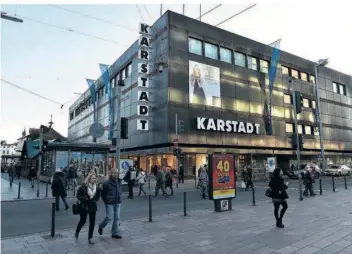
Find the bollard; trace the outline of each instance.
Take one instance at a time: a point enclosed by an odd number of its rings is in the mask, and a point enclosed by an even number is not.
[[[54,201],[52,204],[52,211],[51,226],[51,237],[55,237],[55,213],[56,205]]]
[[[302,180],[300,176],[299,179],[299,198],[301,202],[303,200],[302,185]]]
[[[10,187],[12,187],[13,179],[11,176],[9,180],[11,181],[9,181],[10,183]]]
[[[187,206],[186,202],[187,204],[186,199],[187,195],[185,191],[184,194],[184,216],[187,216],[187,209],[186,204]]]
[[[19,182],[18,189],[18,199],[20,199],[21,186],[21,182]]]
[[[149,193],[149,222],[152,222],[152,197]]]
[[[48,197],[48,182],[46,182],[46,197]]]
[[[344,177],[345,189],[347,189],[347,179],[345,174]]]
[[[148,184],[149,190],[150,192],[150,186],[151,188],[150,183],[150,178],[148,178]]]
[[[319,185],[320,191],[320,195],[322,195],[322,181],[323,180],[319,179]]]
[[[255,189],[256,188],[252,187],[252,194],[253,202],[253,206],[256,206],[255,197]]]
[[[74,181],[73,186],[73,196],[76,196],[76,185]]]
[[[333,192],[335,192],[335,183],[334,176],[332,176],[332,182],[333,188]]]

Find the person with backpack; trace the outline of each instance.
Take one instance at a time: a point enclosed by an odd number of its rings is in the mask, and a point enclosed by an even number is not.
[[[162,190],[163,194],[163,195],[167,196],[167,192],[166,194],[164,183],[165,185],[165,174],[163,169],[159,168],[159,169],[156,175],[156,183],[155,192],[155,196],[158,196],[159,190],[160,189]]]
[[[128,199],[133,199],[133,186],[135,185],[136,179],[136,172],[133,167],[130,167],[126,173],[123,179],[128,185],[129,191]]]
[[[142,192],[143,192],[146,197],[146,193],[144,189],[144,186],[146,182],[146,175],[142,168],[140,168],[139,173],[136,179],[137,183],[138,181],[139,187],[139,192],[138,196],[140,196]]]
[[[173,196],[173,176],[170,170],[168,169],[166,169],[165,176],[165,192],[167,188],[170,188],[171,190],[171,196]]]
[[[75,238],[78,239],[80,232],[86,221],[89,214],[89,223],[88,240],[89,244],[95,244],[92,240],[95,225],[97,208],[97,204],[96,204],[100,197],[101,193],[101,188],[97,186],[97,178],[95,174],[89,174],[84,181],[84,182],[79,188],[77,192],[77,198],[79,202],[79,211],[80,219],[75,232]]]
[[[68,210],[69,207],[66,200],[67,192],[66,187],[66,183],[65,174],[60,170],[62,169],[56,169],[56,171],[53,176],[51,189],[52,187],[52,194],[54,198],[55,196],[56,210],[57,211],[59,211],[59,198],[61,197],[62,200],[65,206],[65,210]]]
[[[307,169],[304,174],[303,182],[305,187],[305,189],[303,193],[303,195],[307,197],[309,191],[310,196],[315,196],[316,194],[314,193],[313,184],[315,181],[311,171],[311,169]]]

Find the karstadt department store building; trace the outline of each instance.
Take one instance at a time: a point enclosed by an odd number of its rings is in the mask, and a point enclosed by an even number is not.
[[[128,50],[109,67],[110,80],[115,106],[117,95],[117,80],[124,80],[120,112],[122,117],[127,117],[129,122],[128,139],[121,141],[121,155],[136,158],[142,168],[149,170],[153,164],[175,166],[175,157],[173,153],[173,143],[176,137],[176,115],[183,124],[184,131],[178,134],[178,142],[184,153],[181,163],[185,166],[186,174],[192,174],[192,166],[198,167],[206,162],[207,152],[235,153],[237,168],[251,162],[257,167],[263,167],[267,157],[275,155],[280,166],[286,167],[296,158],[291,143],[291,135],[295,132],[291,91],[288,76],[295,77],[295,90],[301,92],[303,99],[303,112],[298,115],[298,132],[303,134],[304,145],[301,154],[301,161],[317,161],[317,156],[320,152],[319,130],[315,115],[317,105],[314,90],[316,84],[315,63],[294,55],[281,51],[272,94],[272,123],[273,135],[267,135],[268,117],[267,107],[269,100],[268,73],[272,51],[272,47],[173,12],[168,11],[149,28],[148,51],[150,56],[148,64],[149,68],[147,93],[148,101],[140,100],[141,39],[136,41]],[[326,157],[333,162],[351,163],[352,154],[352,77],[326,67],[320,67],[318,77],[321,116]],[[92,138],[89,134],[89,128],[93,121],[93,110],[89,89],[70,107],[68,140],[78,142],[92,142]],[[108,126],[109,104],[101,76],[95,83],[96,88],[98,121],[104,126]],[[97,143],[109,143],[107,131],[104,136],[97,139]],[[148,120],[147,130],[141,130],[141,117]],[[140,111],[140,105],[146,105],[149,114],[143,116]],[[162,61],[164,68],[162,72],[158,72],[158,65]],[[115,149],[112,145],[111,157]]]

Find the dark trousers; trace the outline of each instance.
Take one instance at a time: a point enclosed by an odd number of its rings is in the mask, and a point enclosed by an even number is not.
[[[11,185],[12,185],[14,178],[14,176],[13,175],[9,175],[9,180]]]
[[[303,195],[308,196],[308,192],[309,192],[310,196],[314,196],[315,194],[313,188],[313,183],[306,183],[305,185],[305,189],[303,193]]]
[[[179,179],[179,183],[181,183],[181,180],[183,184],[184,182],[184,175],[182,174],[180,174],[179,177],[178,181]]]
[[[31,183],[31,187],[34,188],[35,178],[36,177],[31,177],[30,179]]]
[[[253,190],[253,181],[250,179],[248,179],[246,183],[246,187],[245,190],[247,191],[250,186]]]
[[[85,210],[84,210],[80,212],[80,220],[77,226],[76,231],[78,233],[79,233],[81,229],[84,225],[86,222],[88,214],[89,214],[89,230],[88,237],[90,240],[93,236],[94,229],[95,225],[96,216],[96,212],[88,212]]]
[[[287,203],[288,202],[284,201],[279,202],[275,201],[273,202],[274,204],[274,215],[277,222],[282,222],[282,219],[288,207]],[[280,217],[279,214],[279,210],[281,204],[282,208],[280,212]]]
[[[56,195],[55,197],[56,205],[56,209],[59,210],[59,201],[60,195]],[[67,203],[66,198],[65,196],[61,196],[61,198],[64,204],[66,209],[68,208],[68,204]]]
[[[171,185],[167,185],[165,186],[165,190],[168,188],[170,188],[171,192],[171,196],[173,196],[173,192],[174,194],[172,183]]]
[[[163,195],[167,195],[167,194],[165,190],[164,184],[162,183],[157,183],[155,189],[155,196],[158,196],[159,192],[159,189],[161,189],[163,193]]]
[[[127,197],[133,198],[133,184],[128,183],[130,184],[128,184],[129,192],[129,196]]]

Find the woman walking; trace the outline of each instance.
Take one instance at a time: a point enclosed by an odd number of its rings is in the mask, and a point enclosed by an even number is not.
[[[145,193],[144,186],[146,181],[146,177],[145,173],[142,168],[140,168],[138,176],[137,175],[136,181],[138,181],[139,187],[139,192],[138,196],[140,196],[142,192],[143,192],[146,197],[146,191]]]
[[[77,226],[75,233],[75,238],[77,239],[79,235],[80,230],[84,225],[87,219],[88,214],[89,216],[89,227],[88,240],[89,244],[95,244],[92,240],[95,225],[97,206],[96,202],[98,201],[100,197],[101,189],[97,185],[97,180],[96,176],[93,172],[92,174],[88,175],[84,182],[80,187],[77,193],[77,197],[80,203],[80,220]]]
[[[273,175],[269,184],[269,186],[271,189],[271,197],[273,201],[274,207],[274,213],[276,221],[276,226],[279,228],[284,228],[284,226],[282,222],[283,217],[288,207],[286,200],[287,199],[289,198],[286,191],[288,183],[284,184],[284,180],[282,177],[282,171],[280,168],[276,168],[273,172]],[[279,210],[281,204],[282,208],[279,216]]]

